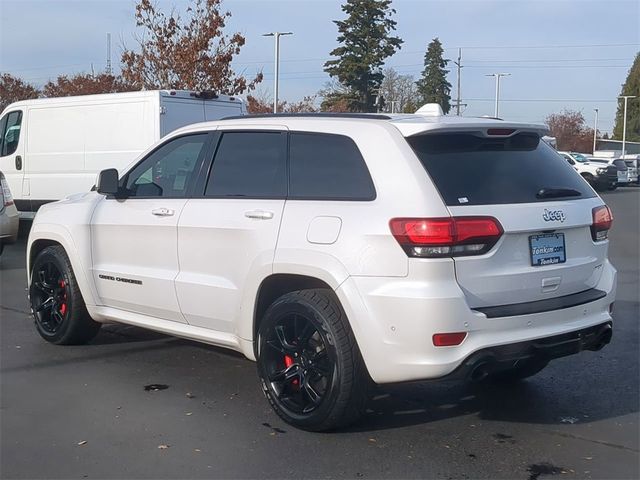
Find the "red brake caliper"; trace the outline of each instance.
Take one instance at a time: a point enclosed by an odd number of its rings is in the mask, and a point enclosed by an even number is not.
[[[294,361],[292,357],[288,355],[285,355],[284,358],[285,367],[288,368],[294,363]],[[298,385],[298,380],[297,378],[292,380],[292,384],[294,385]]]
[[[67,296],[66,291],[65,290],[63,297],[64,302],[60,305],[60,313],[64,316],[67,310],[66,300]],[[65,284],[64,280],[60,280],[59,284],[61,288],[65,288]]]

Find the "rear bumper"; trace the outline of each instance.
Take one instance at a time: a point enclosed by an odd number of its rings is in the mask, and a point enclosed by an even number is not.
[[[419,380],[436,379],[448,376],[468,363],[474,363],[488,354],[500,357],[504,352],[523,351],[525,355],[532,348],[543,351],[540,346],[556,342],[551,338],[565,335],[574,336],[579,332],[601,327],[613,321],[608,310],[616,297],[616,270],[607,260],[603,263],[601,276],[594,288],[601,293],[586,302],[551,310],[516,315],[491,317],[468,306],[465,296],[456,282],[452,264],[444,260],[429,264],[429,281],[423,274],[399,278],[365,277],[349,277],[336,292],[347,314],[369,373],[376,383],[390,383]],[[466,332],[467,336],[460,345],[451,347],[434,347],[432,338],[435,333]],[[573,353],[590,348],[590,343],[568,350]],[[547,350],[551,358],[556,358],[560,350]]]
[[[444,378],[449,379],[472,381],[482,380],[488,375],[507,370],[519,364],[529,362],[545,364],[554,359],[575,354],[586,350],[597,351],[601,349],[611,341],[613,329],[612,322],[609,321],[601,324],[568,333],[522,342],[481,349],[467,357],[458,368]]]

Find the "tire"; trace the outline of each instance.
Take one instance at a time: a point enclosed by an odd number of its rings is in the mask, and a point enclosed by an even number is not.
[[[1,256],[4,250],[4,242],[0,240],[0,256]]]
[[[544,369],[548,364],[548,362],[526,362],[510,369],[491,374],[487,379],[489,382],[506,384],[515,383],[535,375]]]
[[[364,411],[371,382],[346,316],[330,289],[312,289],[287,293],[275,301],[267,310],[259,327],[257,343],[257,366],[263,392],[275,412],[286,422],[298,428],[310,431],[326,431],[346,426],[358,420]]]
[[[29,289],[31,308],[37,331],[46,341],[58,345],[74,345],[87,343],[97,335],[101,325],[90,318],[80,291],[68,257],[62,246],[50,246],[41,251],[37,256],[33,264]]]
[[[616,190],[618,187],[618,185],[614,183],[615,184],[610,184],[607,188],[607,190],[612,191]]]

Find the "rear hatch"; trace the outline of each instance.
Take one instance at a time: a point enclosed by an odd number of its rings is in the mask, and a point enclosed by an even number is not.
[[[628,182],[629,179],[627,166],[624,160],[620,159],[617,159],[612,162],[615,167],[616,167],[617,171],[617,177],[619,182],[623,183]]]
[[[453,217],[492,217],[498,221],[503,232],[496,244],[486,253],[454,257],[457,281],[465,293],[470,307],[475,308],[537,301],[581,292],[593,288],[598,282],[606,252],[606,242],[593,242],[591,229],[593,208],[602,205],[602,201],[573,168],[551,148],[539,139],[539,134],[505,129],[490,129],[476,132],[421,134],[406,138],[430,176]],[[500,135],[488,135],[493,131]]]

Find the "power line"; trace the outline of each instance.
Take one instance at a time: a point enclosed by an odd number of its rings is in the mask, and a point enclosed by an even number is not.
[[[586,103],[605,103],[603,102],[612,103],[617,103],[617,100],[588,99],[500,99],[501,102],[563,102]],[[466,101],[474,101],[478,102],[483,101],[488,101],[492,102],[496,99],[488,98],[471,98]]]

